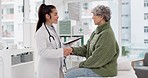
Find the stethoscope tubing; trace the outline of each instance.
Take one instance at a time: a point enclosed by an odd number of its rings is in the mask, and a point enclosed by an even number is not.
[[[56,39],[52,36],[47,28],[48,27],[44,24],[45,27],[49,35],[49,41],[51,42],[50,36],[51,37],[52,37],[54,41]]]
[[[44,23],[44,25],[49,36],[49,41],[52,42],[51,39],[52,38],[53,39],[56,46],[56,50],[58,47],[57,46],[57,42],[56,44],[54,36],[51,35],[46,25]]]
[[[55,41],[55,39],[50,33],[45,24],[44,25],[49,35],[49,41],[51,42],[50,36],[51,37],[52,37],[56,45],[56,49],[57,49],[57,45]],[[63,63],[64,61],[64,66],[66,69],[67,71],[66,59],[66,57],[64,57]]]

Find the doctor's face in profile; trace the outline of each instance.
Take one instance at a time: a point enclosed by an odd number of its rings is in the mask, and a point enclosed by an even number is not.
[[[49,20],[51,23],[57,24],[58,22],[58,17],[59,19],[58,13],[56,9],[52,9],[52,12],[50,13],[51,17]]]

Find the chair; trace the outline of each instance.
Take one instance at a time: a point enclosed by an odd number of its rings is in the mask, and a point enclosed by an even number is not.
[[[133,67],[138,78],[148,78],[148,53],[145,53],[144,59],[138,60],[133,61],[132,64]],[[142,65],[136,66],[135,65],[136,63],[140,63],[138,62],[142,62]]]

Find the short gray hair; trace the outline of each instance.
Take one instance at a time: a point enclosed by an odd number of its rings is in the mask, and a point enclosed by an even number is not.
[[[109,7],[107,6],[101,5],[99,5],[95,7],[92,11],[93,14],[99,16],[103,16],[106,22],[108,22],[111,18],[111,12]]]

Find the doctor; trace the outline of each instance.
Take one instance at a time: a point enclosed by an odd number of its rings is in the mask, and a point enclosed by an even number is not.
[[[40,78],[63,78],[62,65],[62,60],[63,62],[62,58],[65,56],[68,56],[70,53],[63,48],[61,48],[61,43],[59,37],[54,29],[53,24],[52,26],[53,22],[55,25],[58,21],[58,17],[59,19],[58,13],[55,6],[53,5],[49,5],[41,4],[40,8],[39,6],[38,16],[39,18],[36,29],[36,35],[35,35],[37,47],[39,57],[38,68],[37,77]]]

